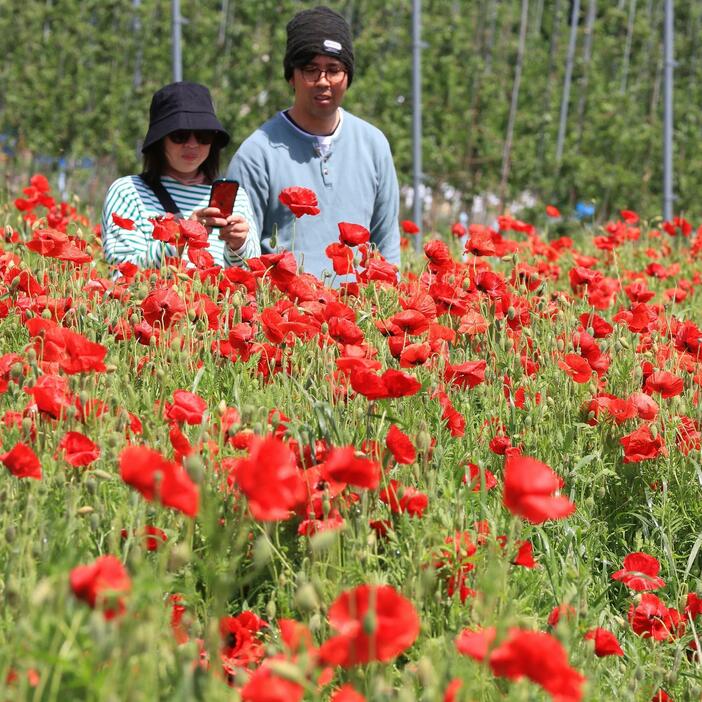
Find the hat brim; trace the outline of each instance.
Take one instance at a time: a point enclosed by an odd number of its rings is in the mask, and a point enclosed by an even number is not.
[[[162,119],[150,125],[142,146],[142,153],[155,143],[159,141],[172,132],[180,130],[207,130],[216,132],[220,147],[226,146],[231,140],[229,133],[224,129],[220,121],[210,112],[186,112],[180,111],[166,116]]]

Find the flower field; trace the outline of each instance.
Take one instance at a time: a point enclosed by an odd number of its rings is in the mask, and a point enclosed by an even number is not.
[[[468,700],[699,700],[702,694],[698,626],[702,612],[702,432],[702,273],[702,237],[685,218],[648,224],[629,210],[600,229],[572,225],[572,236],[553,237],[554,207],[540,229],[505,215],[494,226],[454,227],[426,238],[422,257],[405,251],[401,274],[369,250],[365,229],[340,222],[339,241],[326,250],[337,282],[332,288],[297,270],[292,254],[267,255],[225,272],[212,266],[199,225],[155,222],[156,238],[190,242],[190,261],[167,260],[159,271],[121,264],[118,275],[101,260],[99,232],[79,211],[53,199],[45,178],[36,175],[18,200],[0,207],[0,504],[0,700],[242,700],[246,702]],[[306,200],[295,226],[300,237],[315,208]],[[302,202],[288,191],[290,208]]]

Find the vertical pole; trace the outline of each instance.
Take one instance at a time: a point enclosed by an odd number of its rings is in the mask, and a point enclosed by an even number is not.
[[[420,229],[419,233],[415,235],[415,251],[421,251],[422,209],[423,192],[422,183],[423,178],[422,169],[422,147],[421,83],[421,0],[412,0],[412,27],[413,49],[412,72],[413,115],[412,126],[413,158],[413,219]]]
[[[182,62],[181,39],[181,31],[182,19],[180,11],[180,0],[172,0],[172,52],[173,74],[173,81],[176,82],[182,81]]]
[[[673,188],[673,78],[674,60],[673,43],[674,39],[673,30],[673,23],[674,15],[673,0],[665,0],[664,29],[664,108],[663,131],[663,216],[667,221],[673,218],[673,203],[674,199]]]
[[[580,6],[580,0],[573,0],[570,31],[562,98],[561,105],[558,135],[557,139],[556,160],[557,169],[559,168],[562,160],[563,154],[567,121],[569,106],[570,92],[575,52]]]

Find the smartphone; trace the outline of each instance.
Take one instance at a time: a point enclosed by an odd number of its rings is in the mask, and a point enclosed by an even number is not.
[[[239,185],[238,181],[226,179],[217,179],[212,183],[209,204],[210,207],[217,207],[221,211],[223,216],[226,217],[232,214]]]

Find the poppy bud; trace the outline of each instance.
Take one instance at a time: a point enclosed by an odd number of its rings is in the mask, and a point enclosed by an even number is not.
[[[652,438],[655,439],[658,435],[658,427],[656,424],[652,424],[651,426],[650,424],[650,433]]]
[[[436,675],[434,667],[430,659],[424,656],[417,662],[417,675],[423,687],[426,688],[435,686],[436,682]]]
[[[130,316],[129,321],[132,326],[136,326],[140,321],[140,318],[138,314],[134,313],[133,312]]]
[[[33,420],[29,417],[24,417],[21,424],[22,432],[26,435],[31,434],[33,427]]]
[[[196,454],[192,454],[185,459],[184,466],[189,476],[196,484],[201,485],[204,479],[205,471],[203,462],[200,456]]]
[[[94,478],[91,476],[86,479],[85,484],[86,489],[89,494],[94,495],[97,490],[97,483]]]
[[[52,316],[51,311],[49,308],[44,308],[44,309],[41,314],[41,317],[46,320],[50,320]]]
[[[431,447],[431,443],[432,437],[426,429],[422,429],[417,433],[416,438],[416,446],[417,450],[421,453],[427,453]]]
[[[27,360],[28,360],[30,364],[35,364],[37,360],[37,355],[36,351],[32,346],[27,352]]]
[[[197,317],[197,313],[195,309],[191,308],[190,308],[187,313],[188,318],[190,322],[194,322]]]
[[[15,540],[16,536],[16,528],[12,525],[8,525],[5,531],[5,539],[8,544],[12,544]]]
[[[266,605],[266,614],[270,620],[274,620],[277,612],[277,608],[275,600],[272,597]]]
[[[297,590],[294,597],[295,606],[301,613],[308,613],[314,611],[318,611],[320,605],[316,590],[311,583],[303,583]]]
[[[167,568],[170,572],[177,572],[189,563],[191,555],[189,547],[185,543],[180,543],[175,545],[169,556]]]
[[[100,527],[100,516],[96,513],[92,513],[89,518],[89,524],[92,531],[97,532]]]
[[[362,622],[363,630],[366,635],[370,636],[376,631],[377,625],[377,621],[374,610],[370,609],[365,615]]]
[[[507,316],[510,321],[514,320],[516,316],[516,311],[514,307],[510,306],[507,311]]]
[[[308,627],[311,633],[314,633],[318,631],[322,628],[323,623],[321,615],[318,613],[314,613],[310,618],[308,623]]]
[[[260,569],[270,561],[272,556],[272,551],[270,541],[264,536],[259,536],[254,543],[253,556],[254,565],[255,569]]]

